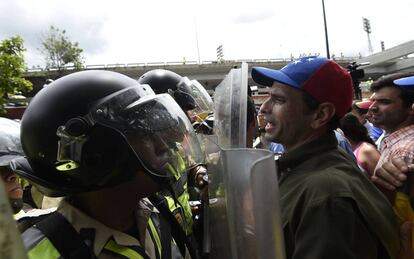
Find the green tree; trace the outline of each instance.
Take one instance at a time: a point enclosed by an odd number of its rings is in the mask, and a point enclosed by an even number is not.
[[[4,106],[9,96],[15,94],[19,91],[27,92],[32,89],[32,83],[22,77],[25,71],[26,67],[24,63],[24,56],[23,54],[26,50],[23,45],[24,41],[20,36],[16,36],[3,40],[0,44],[0,111],[1,113],[5,112]]]
[[[61,30],[52,26],[51,26],[46,37],[42,42],[42,46],[41,51],[45,55],[46,65],[47,68],[55,68],[59,71],[63,70],[66,65],[73,65],[77,69],[82,68],[83,64],[83,59],[81,55],[83,49],[79,47],[78,42],[71,42],[67,36],[65,30]]]

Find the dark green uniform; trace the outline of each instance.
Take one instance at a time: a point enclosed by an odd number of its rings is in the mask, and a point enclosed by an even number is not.
[[[364,176],[346,154],[338,149],[337,141],[333,132],[283,155],[279,161],[279,179],[283,227],[285,239],[286,254],[288,259],[322,259],[359,258],[363,259],[380,258],[395,258],[399,244],[397,223],[390,204],[383,194]]]

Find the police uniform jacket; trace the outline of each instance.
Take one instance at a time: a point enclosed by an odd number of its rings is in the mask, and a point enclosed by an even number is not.
[[[57,212],[64,216],[67,220],[82,237],[85,242],[93,251],[97,258],[158,258],[161,251],[159,233],[156,232],[156,227],[151,219],[151,213],[157,213],[155,208],[146,200],[142,200],[139,204],[136,214],[137,221],[136,222],[138,228],[141,242],[134,237],[127,234],[110,228],[88,216],[73,206],[68,202],[64,200],[60,204]],[[51,241],[46,238],[40,230],[34,226],[27,229],[22,235],[23,242],[28,252],[28,258],[61,258],[59,252],[53,245]],[[62,236],[66,233],[60,233]]]

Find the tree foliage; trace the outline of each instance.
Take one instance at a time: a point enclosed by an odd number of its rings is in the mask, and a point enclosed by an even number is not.
[[[81,55],[83,49],[79,47],[78,42],[71,42],[67,36],[65,30],[61,30],[52,26],[51,26],[46,37],[42,42],[42,46],[41,50],[45,56],[46,64],[46,68],[56,68],[59,72],[67,65],[73,65],[76,69],[80,69],[83,65],[83,59]]]
[[[25,71],[26,67],[24,61],[24,57],[23,53],[27,50],[24,47],[24,41],[20,36],[16,36],[3,40],[0,44],[0,112],[4,112],[4,106],[9,96],[15,94],[19,91],[27,92],[32,89],[32,83],[22,77]]]

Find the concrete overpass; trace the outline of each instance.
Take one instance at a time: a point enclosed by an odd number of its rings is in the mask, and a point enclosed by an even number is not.
[[[155,69],[165,69],[173,71],[181,75],[198,80],[209,92],[214,91],[215,87],[220,83],[232,68],[237,68],[241,66],[242,62],[247,62],[249,66],[249,74],[253,66],[262,66],[277,69],[281,68],[291,61],[290,59],[258,59],[254,60],[232,60],[222,62],[210,61],[206,61],[199,64],[196,62],[185,62],[187,63],[171,62],[144,63],[124,64],[92,65],[87,66],[82,70],[91,70],[95,69],[102,70],[108,70],[118,72],[126,75],[132,78],[137,79],[146,72]],[[29,70],[26,75],[25,78],[31,81],[34,85],[33,95],[43,87],[43,85],[48,78],[56,79],[64,75],[72,73],[76,70],[70,68],[59,72],[55,70],[46,71],[41,69],[37,70]],[[355,57],[343,58],[335,60],[344,67],[355,60]],[[249,77],[249,84],[254,86],[254,82]]]
[[[369,65],[363,67],[366,74],[372,77],[372,78],[376,78],[382,75],[392,73],[399,72],[403,72],[414,71],[414,57],[409,56],[414,53],[414,40],[413,40],[391,48],[383,51],[357,60],[358,63],[369,63]]]
[[[228,72],[233,68],[240,67],[242,62],[247,62],[249,66],[249,73],[252,66],[262,66],[275,69],[279,69],[286,65],[291,59],[282,59],[264,59],[242,60],[227,60],[223,62],[211,61],[204,61],[200,64],[197,62],[156,62],[146,63],[112,64],[88,65],[82,70],[90,70],[94,69],[115,71],[136,79],[149,70],[158,69],[167,69],[192,79],[196,79],[210,91],[214,91],[215,87],[220,83]],[[344,67],[353,62],[362,63],[369,62],[369,65],[361,67],[365,70],[365,78],[372,77],[370,78],[375,79],[382,75],[402,71],[414,71],[414,57],[408,56],[414,52],[414,40],[413,40],[383,51],[363,58],[351,57],[336,57],[335,60]],[[27,71],[25,77],[34,84],[34,89],[32,96],[41,89],[47,78],[56,79],[64,75],[74,72],[73,68],[69,67],[62,71],[53,70],[33,69]],[[249,84],[254,85],[250,77]]]

